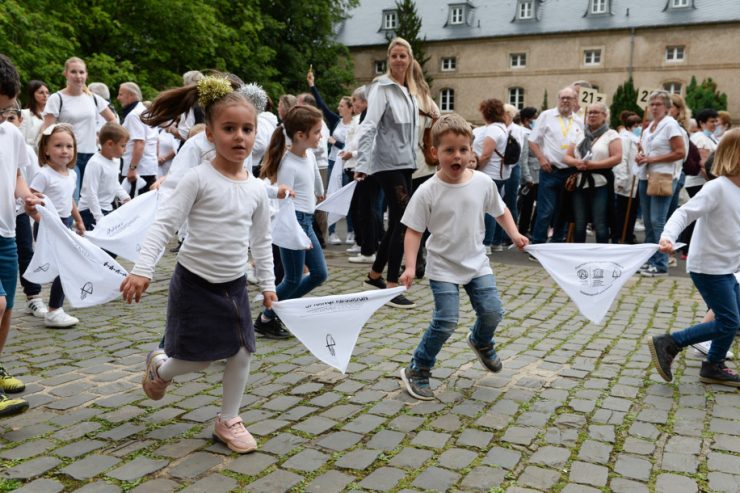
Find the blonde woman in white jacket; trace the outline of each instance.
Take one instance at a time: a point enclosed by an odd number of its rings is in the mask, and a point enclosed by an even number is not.
[[[367,114],[361,125],[358,147],[358,166],[364,169],[378,181],[384,192],[389,211],[388,226],[377,251],[376,258],[364,283],[366,287],[380,289],[397,286],[403,252],[403,240],[405,229],[400,222],[412,192],[411,175],[416,168],[418,107],[416,99],[417,89],[412,74],[413,52],[408,42],[401,38],[394,38],[388,46],[388,72],[376,79],[369,92]],[[412,308],[416,305],[401,294],[389,301],[390,305],[399,308]],[[387,283],[381,277],[387,263]]]

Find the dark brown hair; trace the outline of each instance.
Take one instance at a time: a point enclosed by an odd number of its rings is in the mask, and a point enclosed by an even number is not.
[[[487,123],[505,122],[504,114],[505,115],[504,105],[503,102],[495,98],[491,98],[482,101],[479,106],[479,110]]]
[[[114,143],[118,143],[122,140],[129,140],[129,133],[126,128],[119,124],[114,122],[106,122],[101,128],[99,132],[99,142],[102,147],[107,141],[113,141]]]
[[[277,175],[278,168],[281,162],[286,149],[286,135],[292,139],[297,132],[302,132],[307,133],[318,123],[322,121],[323,116],[320,110],[312,106],[300,105],[296,105],[287,112],[283,121],[274,131],[267,150],[264,157],[260,172],[260,178],[267,178],[274,183]]]

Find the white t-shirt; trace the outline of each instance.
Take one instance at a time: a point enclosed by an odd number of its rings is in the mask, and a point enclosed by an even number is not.
[[[489,260],[486,256],[483,241],[485,231],[484,212],[496,217],[503,215],[506,207],[493,182],[487,175],[474,170],[472,178],[461,184],[450,184],[443,181],[435,174],[415,191],[400,222],[419,233],[428,228],[431,234],[426,243],[427,253],[427,261],[426,272],[429,279],[458,284],[466,284],[475,278],[492,273]]]
[[[129,139],[127,143],[123,157],[124,166],[122,171],[127,172],[131,162],[134,144],[135,140],[144,141],[144,151],[136,169],[136,173],[140,176],[156,176],[158,169],[157,149],[158,135],[157,129],[145,124],[141,120],[141,114],[147,109],[140,101],[128,114],[125,119],[123,125],[129,131]]]
[[[497,153],[504,154],[506,146],[508,135],[505,125],[502,123],[492,123],[484,127],[477,135],[473,143],[473,150],[477,156],[481,155],[484,149],[484,144],[486,139],[492,139],[495,143],[495,149],[487,163],[480,171],[493,179],[500,180],[508,179],[511,173],[511,166],[504,166],[503,174],[502,176],[501,162],[502,160]]]
[[[319,168],[328,168],[328,139],[330,135],[330,132],[326,123],[322,120],[321,138],[317,147],[310,150],[312,152],[316,159],[317,164]]]
[[[103,211],[111,212],[113,200],[117,197],[120,201],[130,198],[128,193],[124,190],[118,180],[119,170],[119,159],[110,160],[105,157],[97,151],[88,162],[83,180],[78,209],[83,210],[89,209],[97,224],[104,216]]]
[[[661,237],[669,240],[674,244],[680,234],[692,221],[696,220],[687,262],[687,272],[718,275],[732,274],[740,270],[740,188],[726,177],[722,176],[706,183],[698,193],[685,204],[674,212],[665,225]]]
[[[53,94],[48,99],[43,114],[56,116],[58,123],[68,123],[72,125],[77,144],[77,153],[93,154],[97,151],[96,135],[97,129],[97,116],[108,108],[107,102],[97,94],[90,95],[85,93],[75,96],[71,96],[58,92]],[[60,102],[62,103],[60,115]]]
[[[35,176],[30,186],[34,190],[40,192],[48,197],[54,205],[60,218],[65,218],[70,217],[72,212],[73,198],[77,183],[77,177],[74,169],[67,169],[67,174],[62,174],[47,165],[42,167]]]
[[[256,262],[257,274],[262,291],[275,291],[272,257],[270,214],[268,199],[263,182],[248,174],[247,180],[231,180],[216,170],[210,162],[206,161],[189,171],[179,184],[175,192],[160,210],[157,219],[150,229],[135,265],[131,272],[151,279],[160,253],[177,229],[187,220],[188,234],[178,254],[177,260],[182,266],[211,283],[228,282],[243,277],[247,263],[249,247]]]
[[[570,144],[578,141],[583,131],[583,119],[574,113],[567,117],[562,117],[556,107],[542,112],[536,121],[535,126],[529,137],[529,141],[539,145],[544,155],[555,168],[564,169],[568,167],[563,161],[565,155]]]
[[[686,154],[688,150],[687,142],[688,138],[683,130],[675,119],[670,116],[665,116],[657,125],[654,131],[652,130],[653,124],[648,125],[643,131],[641,140],[642,146],[645,156],[650,157],[666,155],[672,152],[670,140],[675,137],[681,137],[684,141]],[[638,177],[642,180],[646,180],[648,176],[648,172],[661,173],[671,173],[676,177],[676,168],[681,169],[683,162],[683,158],[673,162],[664,162],[645,165],[640,166]]]
[[[609,146],[612,141],[620,138],[618,133],[612,129],[608,129],[597,141],[592,144],[590,161],[601,161],[609,158]],[[607,180],[602,174],[595,173],[590,176],[592,176],[595,188],[606,185],[607,184]],[[576,144],[575,153],[576,158],[580,159],[584,156],[581,156],[578,147],[581,141],[585,138],[585,134],[582,134]],[[581,187],[581,183],[584,179],[583,175],[579,175],[577,185]],[[589,188],[588,180],[584,180],[587,181],[583,184],[582,188]]]
[[[706,135],[702,130],[691,135],[690,139],[699,150],[705,150],[711,153],[716,150],[718,143],[718,139],[712,134]],[[687,175],[685,181],[685,187],[694,187],[703,185],[707,180],[700,174],[695,176]]]
[[[257,122],[257,132],[252,152],[252,157],[254,165],[259,164],[267,150],[276,126],[273,122],[272,114],[268,112],[263,112],[258,115]]]
[[[38,139],[40,129],[43,124],[43,119],[37,117],[30,109],[27,108],[22,110],[23,121],[20,128],[21,132],[24,136],[26,143],[30,145],[34,149],[34,153],[38,152],[35,149]]]
[[[303,158],[291,152],[286,152],[278,168],[276,184],[281,185],[286,185],[295,192],[294,203],[296,211],[313,214],[316,206],[316,197],[324,194],[323,185],[316,160],[313,154],[308,150]]]
[[[632,197],[636,197],[637,193],[637,182],[632,183],[633,177],[638,170],[635,160],[637,152],[637,144],[639,140],[635,134],[626,130],[619,133],[622,143],[622,161],[612,169],[615,176],[614,185],[615,193],[621,196],[628,197],[632,192]]]
[[[23,136],[17,127],[9,122],[0,123],[0,236],[7,238],[15,238],[15,228],[16,206],[15,193],[18,170],[28,165],[29,159],[27,148]]]
[[[177,152],[178,142],[175,137],[175,136],[165,129],[159,129],[158,141],[159,149],[158,157],[168,155],[173,151]],[[158,178],[167,175],[168,172],[174,158],[174,157],[158,166],[157,174]]]

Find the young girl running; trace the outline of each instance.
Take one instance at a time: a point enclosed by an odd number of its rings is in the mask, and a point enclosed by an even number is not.
[[[267,152],[264,158],[260,176],[282,186],[286,186],[293,191],[297,220],[311,241],[312,247],[306,250],[279,249],[284,271],[284,278],[277,287],[277,295],[280,300],[300,298],[324,282],[328,276],[327,267],[319,241],[312,227],[313,216],[317,197],[322,197],[324,193],[323,186],[316,161],[312,152],[306,151],[317,146],[321,137],[322,113],[314,107],[296,105],[286,113],[282,125],[274,132]],[[281,339],[289,337],[289,333],[283,328],[273,312],[268,308],[255,320],[255,330],[266,337]],[[292,142],[290,150],[286,152],[286,135]],[[304,265],[308,267],[309,274],[304,276]]]
[[[38,157],[41,168],[31,181],[30,187],[33,192],[39,192],[47,196],[54,205],[61,220],[71,230],[74,221],[75,228],[78,234],[83,235],[85,230],[84,224],[73,198],[77,184],[77,175],[74,169],[76,164],[77,154],[76,140],[71,126],[67,124],[54,124],[44,129],[39,142]],[[64,296],[60,278],[56,277],[52,283],[48,309],[44,317],[44,322],[47,327],[60,328],[69,327],[78,323],[79,319],[64,312],[63,308]],[[33,230],[38,231],[37,224]]]
[[[718,178],[706,183],[701,190],[683,206],[674,212],[664,227],[660,240],[660,250],[664,253],[671,253],[677,237],[691,223],[697,220],[687,262],[687,269],[697,289],[708,306],[715,313],[715,320],[701,323],[677,332],[652,337],[648,342],[654,366],[665,381],[672,381],[671,364],[682,348],[699,342],[712,341],[706,360],[702,362],[699,381],[740,387],[740,378],[735,371],[725,366],[725,356],[740,326],[740,287],[734,273],[740,271],[740,128],[726,133],[718,146],[712,171]]]
[[[255,258],[265,305],[268,309],[276,299],[272,263],[268,198],[263,183],[245,171],[244,160],[251,153],[256,133],[256,110],[225,78],[207,77],[197,83],[164,92],[154,102],[150,112],[150,118],[173,118],[199,102],[205,113],[207,138],[215,145],[216,156],[187,172],[163,207],[149,232],[136,264],[121,286],[124,300],[138,302],[150,283],[159,254],[180,225],[187,219],[189,232],[178,254],[177,263],[170,283],[164,348],[149,353],[142,385],[147,396],[155,401],[161,399],[173,377],[202,370],[215,360],[227,359],[223,379],[223,401],[221,411],[216,417],[213,436],[235,452],[246,453],[256,450],[256,443],[238,415],[249,372],[250,359],[256,348],[244,274],[249,246]]]

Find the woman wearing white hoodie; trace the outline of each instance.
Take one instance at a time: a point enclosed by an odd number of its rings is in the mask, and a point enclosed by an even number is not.
[[[364,283],[367,287],[380,289],[397,286],[403,252],[403,238],[405,230],[400,221],[412,192],[412,173],[416,169],[417,121],[419,117],[416,90],[411,67],[413,52],[408,42],[401,38],[394,38],[388,46],[388,72],[375,80],[369,92],[367,114],[361,125],[357,156],[358,167],[376,178],[383,189],[389,210],[388,226],[378,249],[375,261]],[[398,308],[412,308],[416,305],[401,294],[388,303]],[[387,264],[387,285],[381,275]]]

